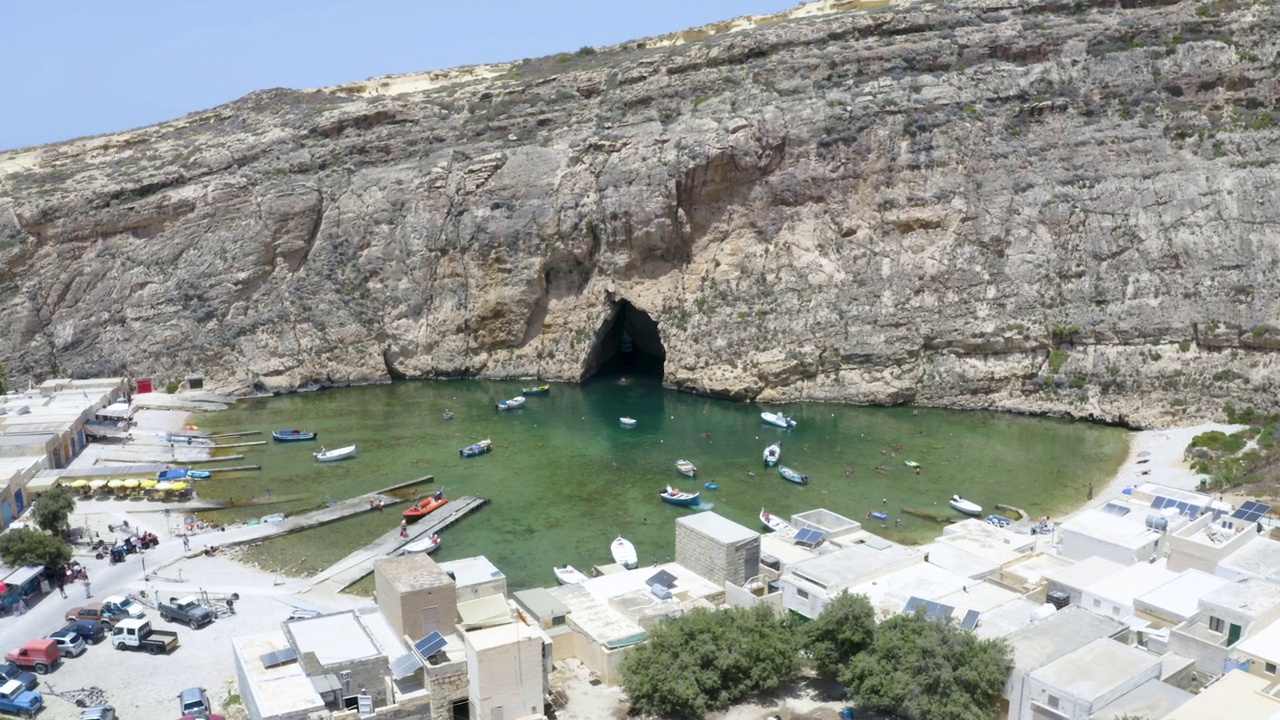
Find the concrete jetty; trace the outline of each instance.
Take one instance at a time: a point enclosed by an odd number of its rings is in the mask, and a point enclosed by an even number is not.
[[[324,584],[330,592],[339,592],[372,572],[374,559],[394,554],[412,542],[443,530],[489,502],[488,499],[470,496],[464,496],[447,504],[410,527],[407,537],[400,537],[399,524],[372,542],[335,563],[311,578],[311,589]]]

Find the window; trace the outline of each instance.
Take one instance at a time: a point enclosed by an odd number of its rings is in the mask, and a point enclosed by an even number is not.
[[[1277,671],[1277,667],[1275,663],[1267,662],[1264,666],[1264,670],[1266,674],[1271,675],[1275,675]]]
[[[1060,700],[1057,696],[1049,695],[1047,697],[1047,706],[1055,710],[1060,708]]]
[[[557,626],[564,625],[566,621],[565,615],[554,615],[551,623],[553,627]]]
[[[1209,621],[1209,626],[1210,630],[1220,633],[1224,632],[1224,621],[1220,618],[1214,616],[1210,616]]]
[[[1100,599],[1095,598],[1093,601],[1093,606],[1096,610],[1101,608],[1101,603]]]
[[[797,588],[796,592],[798,597],[802,599],[809,599],[809,594],[803,589]]]

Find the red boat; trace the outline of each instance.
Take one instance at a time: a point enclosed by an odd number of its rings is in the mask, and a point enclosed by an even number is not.
[[[446,504],[449,501],[443,495],[443,490],[438,490],[432,495],[417,502],[411,507],[403,512],[403,517],[411,521],[420,519]]]

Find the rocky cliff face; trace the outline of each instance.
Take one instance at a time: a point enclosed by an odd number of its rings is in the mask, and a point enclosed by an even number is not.
[[[222,390],[465,375],[581,380],[602,357],[597,345],[624,303],[657,323],[668,383],[691,391],[761,401],[821,400],[1005,408],[1146,423],[1216,415],[1225,400],[1276,410],[1280,241],[1278,90],[1280,12],[1274,3],[1235,0],[1101,4],[1045,2],[956,2],[845,9],[812,18],[768,19],[750,31],[703,28],[676,37],[489,68],[489,78],[407,84],[391,79],[323,91],[261,91],[232,104],[143,130],[0,155],[0,359],[15,382],[57,374],[179,377],[197,371]]]

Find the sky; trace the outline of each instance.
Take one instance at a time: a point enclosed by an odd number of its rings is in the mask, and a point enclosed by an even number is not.
[[[479,0],[346,0],[0,0],[0,79],[7,95],[0,117],[0,151],[143,127],[229,102],[256,90],[277,87],[302,89],[338,85],[379,76],[537,57],[668,33],[742,15],[774,12],[799,5],[799,0]]]

